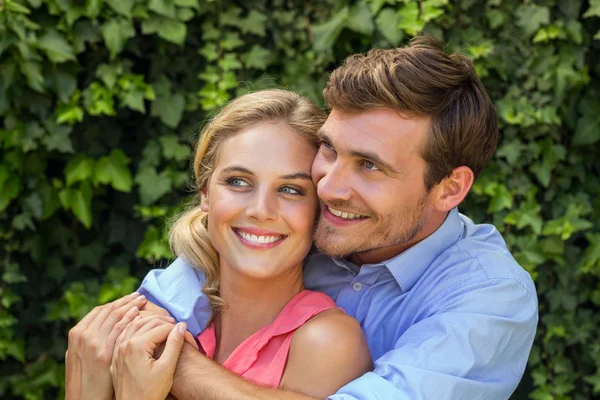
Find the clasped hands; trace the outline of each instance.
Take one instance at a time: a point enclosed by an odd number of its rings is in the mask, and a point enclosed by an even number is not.
[[[105,305],[96,307],[69,331],[68,346],[66,357],[66,400],[112,400],[114,395],[117,400],[126,399],[163,400],[168,396],[172,386],[174,373],[184,340],[197,347],[193,338],[187,331],[185,323],[174,324],[174,320],[165,310],[148,302],[144,296],[134,293]]]

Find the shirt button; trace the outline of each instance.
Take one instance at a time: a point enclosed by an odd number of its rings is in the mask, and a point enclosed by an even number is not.
[[[355,282],[352,286],[354,291],[359,292],[362,288],[362,284],[359,282]]]

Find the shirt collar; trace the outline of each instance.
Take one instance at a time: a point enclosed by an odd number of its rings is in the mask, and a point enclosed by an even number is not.
[[[387,266],[399,285],[403,292],[409,291],[412,287],[436,258],[445,250],[454,244],[462,234],[464,228],[457,208],[453,208],[448,214],[443,224],[434,232],[426,238],[393,258],[381,263]]]

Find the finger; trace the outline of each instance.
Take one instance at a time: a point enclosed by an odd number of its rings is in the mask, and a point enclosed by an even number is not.
[[[199,350],[198,344],[195,339],[190,332],[186,332],[184,336],[184,340],[191,345],[197,350]]]
[[[93,332],[98,332],[98,331],[112,310],[116,309],[116,308],[128,303],[133,300],[139,296],[135,296],[136,292],[118,299],[112,302],[101,305],[96,307],[97,312],[93,320],[92,319],[86,327]]]
[[[141,335],[138,335],[132,338],[131,342],[137,352],[142,351],[151,357],[154,355],[154,351],[158,345],[166,341],[171,331],[175,327],[172,325],[164,324],[157,326]]]
[[[107,350],[112,353],[118,337],[125,329],[129,324],[139,313],[139,308],[136,306],[134,306],[128,310],[120,321],[114,325],[113,329],[108,336],[106,342]]]
[[[142,307],[142,309],[140,310],[153,314],[169,316],[169,312],[165,309],[149,301]]]
[[[141,307],[146,300],[145,296],[130,296],[126,301],[122,298],[107,304],[101,307],[102,309],[98,315],[90,325],[88,329],[97,334],[101,337],[106,338],[114,326],[131,307],[136,306]]]
[[[166,324],[170,326],[174,326],[174,320],[169,321],[162,318],[157,318],[156,316],[152,318],[151,318],[147,321],[143,323],[143,325],[131,336],[133,337],[145,334],[145,333],[158,326]]]
[[[118,337],[116,341],[114,350],[116,351],[121,344],[131,339],[135,334],[141,328],[150,321],[154,319],[172,323],[174,322],[174,319],[170,317],[160,316],[154,315],[146,317],[141,317],[139,314],[125,329]]]
[[[132,309],[132,307],[137,307],[138,311],[147,301],[145,296],[141,295],[132,299],[128,302],[120,306],[117,306],[113,303],[112,307],[103,323],[98,329],[98,335],[103,338],[107,338],[113,330],[114,327],[123,319],[124,315]]]
[[[172,375],[174,374],[178,359],[182,349],[184,341],[184,337],[187,327],[185,323],[181,322],[171,329],[168,336],[164,351],[159,360],[157,360],[155,365],[162,370],[160,374]]]

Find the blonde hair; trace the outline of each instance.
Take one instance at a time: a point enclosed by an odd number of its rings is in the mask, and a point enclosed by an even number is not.
[[[255,124],[268,121],[284,123],[317,147],[318,139],[317,133],[326,118],[326,113],[309,100],[294,92],[274,89],[249,93],[239,97],[230,102],[205,126],[197,143],[193,166],[195,181],[195,188],[198,194],[206,190],[218,158],[219,152],[224,142],[241,131]],[[177,218],[171,228],[169,235],[170,246],[174,254],[185,258],[195,266],[203,270],[207,277],[203,291],[208,298],[214,314],[226,304],[219,296],[219,255],[211,243],[208,233],[208,214],[199,209],[199,195],[193,204]]]

